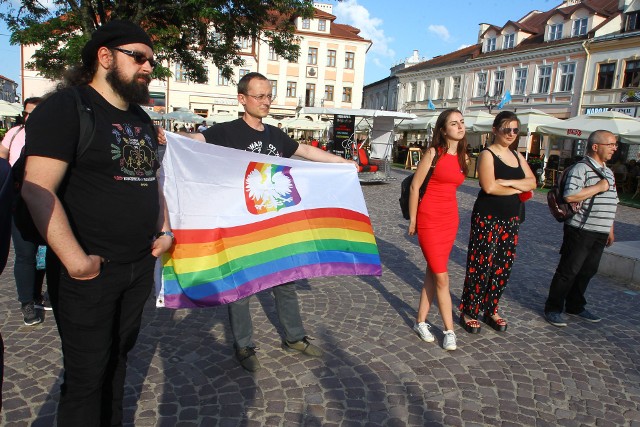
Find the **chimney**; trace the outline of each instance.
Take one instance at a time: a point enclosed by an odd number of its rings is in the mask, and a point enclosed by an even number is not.
[[[477,43],[481,43],[481,37],[484,32],[489,28],[490,24],[484,23],[480,23],[479,26],[478,40]]]

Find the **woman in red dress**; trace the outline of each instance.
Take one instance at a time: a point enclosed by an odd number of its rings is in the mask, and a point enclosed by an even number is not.
[[[453,328],[452,301],[449,289],[448,260],[458,229],[459,222],[456,189],[464,181],[468,168],[467,146],[463,115],[456,109],[449,109],[442,112],[438,118],[433,133],[432,145],[418,165],[411,187],[409,203],[410,216],[409,235],[418,234],[419,242],[427,263],[427,267],[420,299],[416,322],[413,329],[424,341],[430,342],[435,341],[426,318],[435,296],[444,326],[443,349],[448,350],[456,350],[456,338]],[[419,190],[434,161],[435,166],[423,198],[419,201]]]

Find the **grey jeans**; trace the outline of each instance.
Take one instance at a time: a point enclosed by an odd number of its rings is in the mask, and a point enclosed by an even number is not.
[[[301,340],[306,334],[302,323],[295,285],[295,281],[271,288],[275,299],[276,309],[279,320],[285,332],[285,339],[291,342]],[[231,327],[234,339],[234,346],[237,348],[250,347],[255,347],[252,338],[253,328],[249,305],[251,297],[247,297],[229,304],[228,305],[228,310]]]

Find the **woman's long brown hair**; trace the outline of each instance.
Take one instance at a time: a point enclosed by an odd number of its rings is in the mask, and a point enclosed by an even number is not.
[[[453,113],[458,113],[463,114],[457,109],[454,108],[445,110],[438,116],[433,133],[432,144],[439,156],[440,156],[447,152],[448,148],[447,142],[443,135],[442,131],[444,128],[449,117]],[[465,135],[461,141],[458,142],[457,151],[458,162],[465,177],[468,173],[467,152],[467,146],[466,131]]]

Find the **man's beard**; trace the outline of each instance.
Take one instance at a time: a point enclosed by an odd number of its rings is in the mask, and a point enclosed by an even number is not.
[[[121,76],[117,64],[114,64],[113,68],[108,71],[106,75],[106,80],[117,94],[125,101],[129,103],[141,104],[145,104],[149,102],[150,96],[148,86],[151,79],[148,75],[142,74],[135,74],[129,82],[125,81]],[[141,83],[137,80],[141,78],[145,79],[145,83]]]

